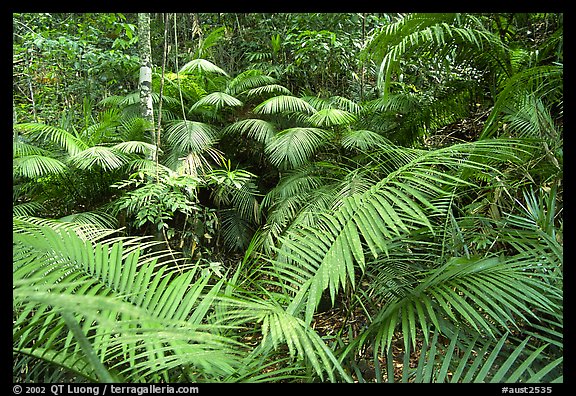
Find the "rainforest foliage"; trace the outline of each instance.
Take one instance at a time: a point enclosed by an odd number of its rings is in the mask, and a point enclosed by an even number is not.
[[[14,13],[13,18],[13,381],[23,382],[563,382],[563,15],[558,13],[262,14],[258,13],[136,14]],[[148,83],[140,61],[149,59],[152,73]],[[144,97],[153,111],[145,114]]]

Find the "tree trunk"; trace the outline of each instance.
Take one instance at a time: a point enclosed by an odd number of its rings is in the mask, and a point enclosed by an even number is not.
[[[156,145],[156,139],[154,127],[153,102],[152,99],[152,63],[150,37],[150,13],[138,13],[138,38],[140,58],[140,69],[139,82],[140,102],[141,116],[148,121],[147,127],[151,134],[151,142]],[[151,159],[155,159],[156,153],[156,149]]]

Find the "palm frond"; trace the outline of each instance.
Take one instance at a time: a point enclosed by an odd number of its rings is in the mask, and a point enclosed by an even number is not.
[[[51,156],[51,152],[49,150],[43,149],[35,145],[27,143],[20,141],[13,141],[13,148],[12,152],[14,158],[18,157],[22,157],[32,155]]]
[[[103,211],[91,211],[87,212],[79,212],[57,219],[61,221],[89,225],[94,225],[101,228],[105,229],[107,228],[111,229],[116,227],[117,221],[116,217],[107,212]]]
[[[264,95],[275,95],[273,96],[282,95],[291,95],[291,91],[287,88],[281,85],[277,84],[269,84],[262,86],[253,88],[249,90],[242,92],[248,97],[260,97]]]
[[[34,178],[53,174],[57,175],[66,172],[68,166],[58,159],[42,155],[29,155],[13,159],[13,173],[14,177],[23,176],[23,177]]]
[[[311,319],[323,291],[329,288],[333,300],[340,286],[344,288],[349,281],[353,287],[357,265],[362,272],[366,263],[365,248],[374,257],[388,253],[392,239],[422,227],[427,228],[433,232],[432,217],[446,214],[450,191],[460,186],[473,186],[469,182],[452,175],[448,169],[461,169],[466,167],[495,170],[492,166],[475,162],[468,154],[482,152],[484,156],[499,157],[505,161],[518,160],[516,142],[482,142],[484,143],[465,144],[422,153],[390,173],[364,193],[355,194],[342,200],[342,204],[333,213],[325,212],[317,216],[319,222],[311,226],[293,227],[288,234],[281,238],[281,245],[278,251],[277,266],[286,273],[292,273],[294,278],[291,283],[299,285],[300,290],[293,300],[292,309],[305,308],[307,322]],[[441,171],[432,167],[432,163],[446,167]]]
[[[262,71],[250,69],[239,74],[231,80],[226,89],[226,93],[235,96],[243,94],[253,95],[255,90],[266,87],[273,86],[277,89],[282,88],[287,91],[287,89],[277,84],[278,82],[276,78],[263,74]],[[252,91],[252,94],[248,93]]]
[[[286,311],[280,306],[271,300],[254,299],[245,296],[241,299],[222,298],[222,301],[226,307],[226,320],[233,320],[235,324],[246,323],[260,323],[263,337],[259,347],[264,350],[278,349],[282,343],[287,346],[289,354],[291,358],[299,357],[307,359],[320,379],[327,377],[332,382],[336,381],[337,376],[348,382],[352,380],[342,368],[335,356],[317,333],[303,321]]]
[[[75,320],[82,319],[81,330],[94,352],[112,375],[128,381],[158,380],[172,368],[192,366],[203,369],[206,376],[231,375],[241,360],[238,345],[230,339],[212,334],[201,323],[208,313],[219,286],[215,285],[210,293],[202,293],[209,281],[208,277],[198,277],[195,270],[180,272],[172,265],[157,268],[157,257],[145,260],[141,253],[141,243],[133,244],[120,241],[94,244],[89,240],[81,239],[69,227],[57,231],[44,225],[31,227],[23,223],[15,223],[14,241],[18,248],[14,252],[14,306],[17,317],[15,323],[15,350],[28,354],[37,348],[60,350],[61,356],[79,354],[82,349],[76,337],[67,331],[57,312],[69,311],[74,313]],[[67,360],[73,370],[78,361],[72,358]],[[50,331],[42,324],[50,322],[56,325]],[[94,377],[93,364],[89,376]],[[131,362],[127,366],[120,362]],[[29,312],[36,312],[31,318]]]
[[[381,135],[375,132],[368,130],[360,129],[362,130],[348,130],[343,132],[341,142],[343,148],[350,149],[356,149],[361,151],[365,151],[391,143],[390,141]]]
[[[217,140],[217,130],[212,126],[208,124],[196,121],[180,120],[180,121],[172,123],[166,131],[168,143],[182,152],[201,152],[215,144]]]
[[[217,110],[227,106],[232,107],[242,106],[243,103],[235,97],[223,92],[213,92],[208,94],[197,101],[189,110],[194,110],[202,106],[214,106]]]
[[[197,72],[202,73],[211,73],[220,74],[224,76],[228,76],[228,74],[222,69],[211,62],[205,59],[195,59],[183,65],[180,69],[178,73],[188,74],[192,74]]]
[[[132,153],[149,154],[155,152],[157,148],[154,144],[147,143],[142,141],[124,141],[119,143],[118,143],[110,147],[113,149],[125,154],[134,154]]]
[[[27,135],[34,139],[43,140],[54,143],[58,145],[68,152],[69,155],[74,155],[87,148],[88,148],[88,145],[75,135],[63,129],[39,123],[23,123],[19,124],[15,124],[14,129],[25,135]]]
[[[314,127],[328,127],[338,125],[347,125],[355,122],[356,118],[354,114],[344,110],[329,108],[319,110],[308,118]]]
[[[463,48],[475,48],[479,54],[494,47],[502,46],[501,40],[495,35],[479,26],[457,26],[458,18],[452,14],[409,14],[398,21],[388,25],[373,38],[369,47],[375,49],[377,53],[384,54],[379,68],[378,85],[385,98],[389,95],[393,72],[397,71],[402,57],[415,52],[427,51],[431,53],[438,52],[445,53],[450,49],[456,50]]]
[[[266,145],[276,133],[276,129],[273,123],[260,119],[250,118],[234,122],[226,127],[223,131],[224,134],[228,134],[237,133],[255,140]]]
[[[43,205],[39,202],[33,201],[29,201],[31,202],[26,202],[13,205],[13,216],[23,217],[24,216],[31,216],[39,211],[44,209]]]
[[[310,114],[316,113],[316,109],[305,100],[301,98],[289,95],[279,95],[268,99],[258,105],[254,109],[254,113],[259,114],[279,114],[295,112],[300,112]]]
[[[506,108],[510,108],[510,104],[516,103],[522,100],[526,97],[526,93],[532,93],[542,99],[547,98],[548,101],[553,102],[557,101],[559,96],[561,97],[563,90],[563,84],[562,80],[563,72],[563,65],[556,65],[552,66],[537,66],[522,71],[514,75],[506,80],[501,90],[498,94],[493,108],[486,122],[480,136],[481,139],[493,136],[501,125],[497,122]]]
[[[300,166],[310,159],[315,152],[327,142],[330,132],[317,128],[301,128],[297,127],[283,130],[276,134],[265,148],[265,152],[273,165],[284,168],[294,168]]]
[[[82,151],[72,156],[70,160],[71,164],[83,170],[91,169],[98,166],[104,170],[112,170],[120,167],[126,164],[130,158],[118,150],[116,150],[112,147],[102,146],[93,146]]]
[[[456,332],[450,339],[449,345],[439,343],[438,332],[435,330],[433,340],[424,343],[422,353],[415,368],[403,366],[403,382],[428,383],[434,382],[439,383],[515,383],[522,382],[533,383],[546,382],[550,383],[562,378],[561,370],[563,361],[562,357],[551,361],[546,354],[547,344],[532,350],[529,336],[520,342],[513,341],[508,332],[495,341],[466,337],[460,332]],[[473,349],[479,353],[472,353]]]

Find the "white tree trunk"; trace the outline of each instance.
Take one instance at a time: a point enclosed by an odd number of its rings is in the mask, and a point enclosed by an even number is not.
[[[154,125],[153,105],[152,96],[152,63],[150,37],[150,17],[149,13],[138,13],[139,48],[140,56],[140,67],[139,84],[140,100],[141,116],[148,121],[148,127],[151,134],[151,140],[153,144],[156,144]]]

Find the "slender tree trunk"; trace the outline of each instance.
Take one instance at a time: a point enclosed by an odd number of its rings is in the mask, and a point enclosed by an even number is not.
[[[15,141],[17,138],[18,134],[15,128],[14,127],[15,124],[17,124],[17,116],[15,102],[13,97],[13,140]]]
[[[140,102],[141,116],[148,121],[147,127],[151,134],[151,142],[156,145],[156,135],[154,127],[153,102],[152,99],[152,63],[150,37],[150,13],[138,13],[138,33],[140,60],[140,71],[139,82]],[[157,153],[156,149],[151,159],[155,160]]]
[[[152,63],[150,37],[150,13],[138,13],[138,37],[140,60],[140,72],[139,81],[140,103],[141,116],[147,121],[147,129],[150,133],[151,143],[155,145],[157,144],[157,140],[154,123],[152,92]],[[158,229],[158,225],[154,223],[154,236],[157,241],[163,241],[163,234],[161,229]],[[157,160],[158,147],[156,147],[149,159],[153,161]],[[160,249],[159,245],[155,248]],[[149,182],[152,182],[151,177]]]

